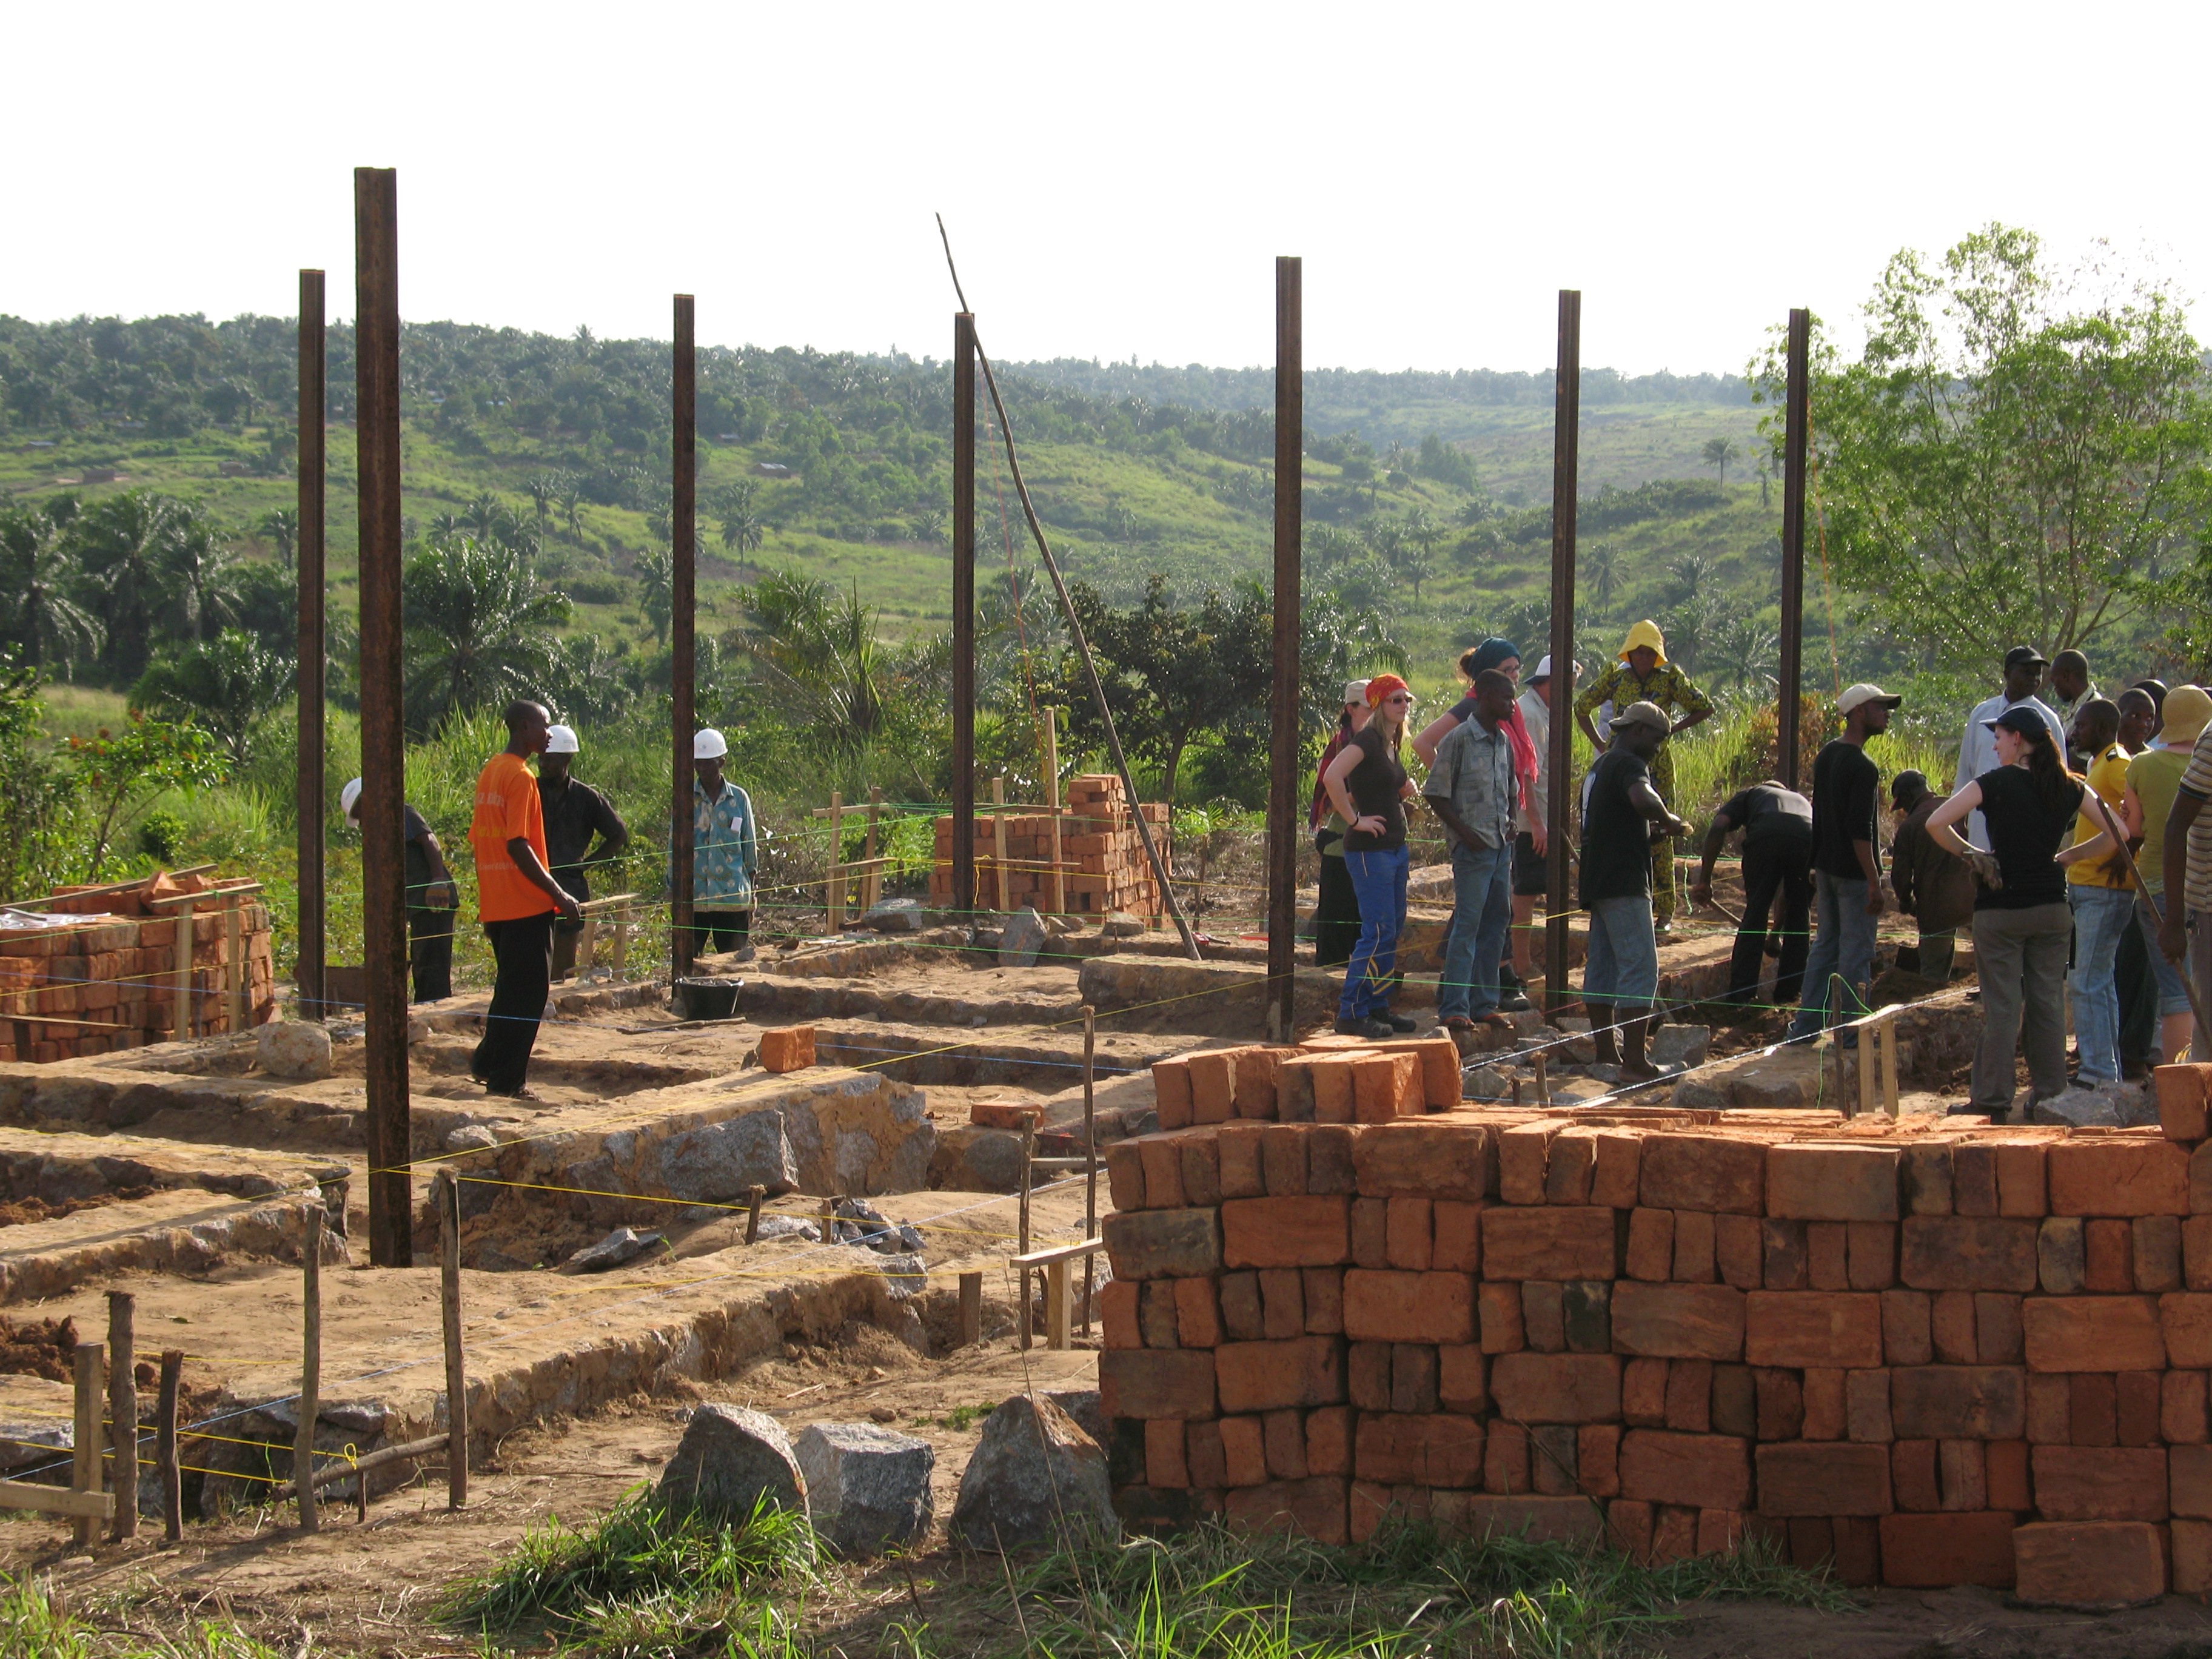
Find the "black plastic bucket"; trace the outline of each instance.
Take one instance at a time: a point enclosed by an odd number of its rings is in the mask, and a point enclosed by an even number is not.
[[[744,981],[738,979],[714,978],[685,978],[675,981],[678,1017],[685,1020],[721,1020],[734,1017]]]

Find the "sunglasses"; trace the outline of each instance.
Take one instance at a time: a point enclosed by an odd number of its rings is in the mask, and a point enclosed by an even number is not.
[[[1389,703],[1409,703],[1414,699],[1408,694],[1395,694],[1387,698],[1386,702]]]

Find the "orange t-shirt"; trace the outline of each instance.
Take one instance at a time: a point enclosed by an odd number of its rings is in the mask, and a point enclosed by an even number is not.
[[[508,851],[508,841],[524,837],[544,865],[548,854],[538,780],[524,758],[502,751],[485,764],[477,781],[474,815],[470,833],[476,859],[481,920],[485,923],[534,916],[556,908],[550,896],[521,873]]]

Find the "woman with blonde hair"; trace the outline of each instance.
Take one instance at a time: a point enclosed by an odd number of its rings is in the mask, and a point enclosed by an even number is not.
[[[1364,693],[1369,717],[1322,771],[1322,784],[1331,805],[1347,826],[1343,839],[1345,862],[1358,901],[1361,932],[1349,962],[1335,1029],[1339,1033],[1376,1039],[1416,1030],[1417,1022],[1389,1012],[1398,939],[1405,918],[1408,867],[1405,800],[1416,792],[1400,755],[1413,698],[1404,678],[1385,673],[1369,681]]]

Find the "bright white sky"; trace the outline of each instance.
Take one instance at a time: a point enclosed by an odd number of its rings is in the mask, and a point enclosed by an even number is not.
[[[953,306],[930,214],[945,212],[987,347],[1004,360],[1067,355],[1245,366],[1272,359],[1273,256],[1304,256],[1309,365],[1526,368],[1549,364],[1557,288],[1584,291],[1584,362],[1629,370],[1735,371],[1794,303],[1847,326],[1887,257],[1903,245],[1937,251],[1992,217],[2029,226],[2069,254],[2101,235],[2191,296],[2212,269],[2212,222],[2201,210],[2202,118],[2182,79],[2212,34],[2206,7],[2118,3],[2081,10],[1931,0],[1795,9],[1763,4],[1195,3],[721,5],[435,4],[153,6],[122,0],[92,15],[49,4],[9,13],[9,185],[0,310],[41,320],[83,313],[290,313],[300,265],[327,267],[334,313],[350,313],[350,168],[398,167],[404,315],[665,338],[672,290],[696,290],[702,341],[945,353]]]

